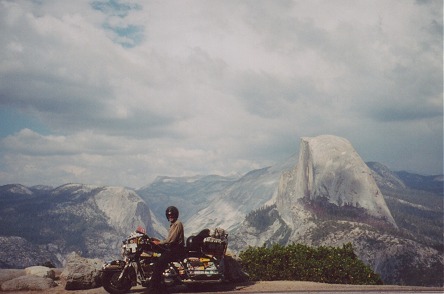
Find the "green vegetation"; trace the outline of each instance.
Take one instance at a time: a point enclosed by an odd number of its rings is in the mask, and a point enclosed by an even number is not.
[[[252,280],[289,280],[310,281],[327,283],[346,284],[376,285],[382,284],[382,280],[378,274],[374,273],[372,269],[359,260],[353,250],[351,242],[342,246],[342,248],[336,247],[311,247],[299,244],[295,244],[284,246],[276,244],[270,247],[250,247],[246,250],[240,253],[243,268],[249,275]]]
[[[287,243],[291,233],[291,231],[287,224],[282,220],[276,207],[276,205],[272,205],[270,206],[266,206],[250,212],[246,217],[246,221],[250,224],[249,225],[259,231],[265,231],[276,222],[280,223],[279,224],[279,228],[274,230],[274,232],[270,239],[275,240],[280,240],[278,241],[281,245]],[[273,245],[269,242],[266,242],[266,245]]]
[[[262,231],[268,228],[276,219],[280,218],[279,215],[278,211],[276,209],[276,205],[271,205],[273,206],[266,206],[250,212],[246,217],[246,220],[250,225],[259,230]]]

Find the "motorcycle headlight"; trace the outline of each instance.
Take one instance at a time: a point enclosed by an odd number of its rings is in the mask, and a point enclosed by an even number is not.
[[[137,247],[137,243],[130,243],[132,244],[127,244],[126,246],[126,250],[130,253],[136,253],[138,245]]]

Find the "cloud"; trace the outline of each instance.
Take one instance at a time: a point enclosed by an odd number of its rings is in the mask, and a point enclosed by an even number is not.
[[[0,2],[0,108],[17,115],[1,116],[0,159],[0,183],[20,182],[25,184],[87,182],[125,185],[136,187],[146,185],[158,175],[226,174],[244,172],[280,161],[297,152],[299,137],[329,133],[345,137],[351,141],[365,160],[380,161],[395,169],[406,169],[429,173],[442,173],[442,4],[438,1],[423,2],[403,1],[236,1],[75,1],[4,1]]]
[[[43,136],[29,129],[22,129],[21,131],[14,135],[6,137],[2,141],[2,145],[4,149],[19,152],[25,155],[51,156],[58,155],[72,155],[86,153],[93,154],[114,155],[119,153],[125,151],[125,146],[123,146],[121,141],[112,140],[112,137],[95,134],[91,132],[76,133],[69,136],[59,136],[51,135]]]

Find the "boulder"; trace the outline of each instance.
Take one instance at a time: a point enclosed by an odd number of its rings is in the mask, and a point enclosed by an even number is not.
[[[8,291],[31,290],[47,290],[58,285],[52,279],[48,278],[40,277],[30,275],[26,275],[22,276],[4,282],[1,286],[1,291]]]
[[[0,269],[0,286],[5,282],[13,279],[18,277],[26,275],[25,270],[21,269]]]
[[[55,279],[55,271],[47,267],[43,266],[33,266],[25,269],[26,276],[27,275],[31,275],[45,278],[49,278],[53,280]]]
[[[224,258],[224,268],[225,266],[224,275],[226,280],[232,282],[244,282],[249,280],[249,278],[248,274],[243,271],[240,263],[240,259],[235,256],[227,255]]]
[[[101,287],[101,275],[100,271],[103,263],[100,259],[92,259],[84,258],[79,255],[75,253],[72,253],[67,256],[67,260],[65,268],[61,274],[61,278],[65,286],[65,290],[83,290],[96,288]]]

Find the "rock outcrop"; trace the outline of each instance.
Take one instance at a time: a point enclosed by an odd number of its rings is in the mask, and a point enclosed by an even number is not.
[[[335,136],[325,135],[312,138],[301,138],[299,160],[293,171],[284,174],[280,183],[276,205],[284,220],[293,228],[299,226],[300,221],[307,218],[303,204],[319,204],[323,206],[348,207],[359,209],[367,215],[384,221],[396,228],[396,224],[374,179],[371,171],[354,149],[348,140]]]
[[[16,278],[22,276],[26,275],[26,273],[24,269],[3,269],[1,270],[0,271],[0,286],[5,282]]]
[[[147,231],[151,234],[155,231],[152,225],[152,219],[150,210],[145,202],[132,190],[121,187],[107,187],[95,194],[93,198],[98,207],[109,218],[109,224],[117,230],[120,234],[124,235],[128,234],[140,225],[144,226]]]
[[[46,290],[53,287],[57,286],[53,280],[49,278],[45,278],[34,276],[20,276],[20,277],[4,282],[1,287],[2,291],[17,291],[22,290],[20,291],[27,290]]]
[[[55,272],[54,270],[44,266],[32,266],[25,269],[25,271],[26,275],[30,275],[45,278],[49,278],[53,280],[55,279]]]
[[[239,250],[249,245],[256,246],[269,245],[275,243],[284,244],[299,243],[311,246],[330,246],[339,247],[347,243],[351,243],[358,257],[378,273],[385,283],[415,284],[441,286],[444,260],[439,246],[434,246],[434,239],[426,237],[406,234],[405,226],[399,229],[373,176],[377,176],[380,182],[386,182],[383,186],[391,191],[406,191],[402,181],[389,174],[387,169],[378,165],[373,172],[362,160],[349,142],[345,139],[333,136],[320,136],[313,138],[301,138],[299,160],[293,169],[282,174],[275,200],[275,204],[253,212],[247,216],[241,228],[234,237],[235,242],[229,244]],[[428,216],[435,220],[434,212]],[[423,207],[411,205],[416,208]]]
[[[67,258],[67,263],[61,275],[62,280],[66,290],[80,290],[91,289],[101,287],[101,277],[100,272],[103,262],[98,259],[92,259],[84,258],[79,255],[75,253],[70,253]]]
[[[56,276],[54,270],[47,267],[39,266],[32,266],[22,270],[10,269],[0,270],[0,287],[2,291],[26,291],[47,290],[58,285],[55,281]]]

